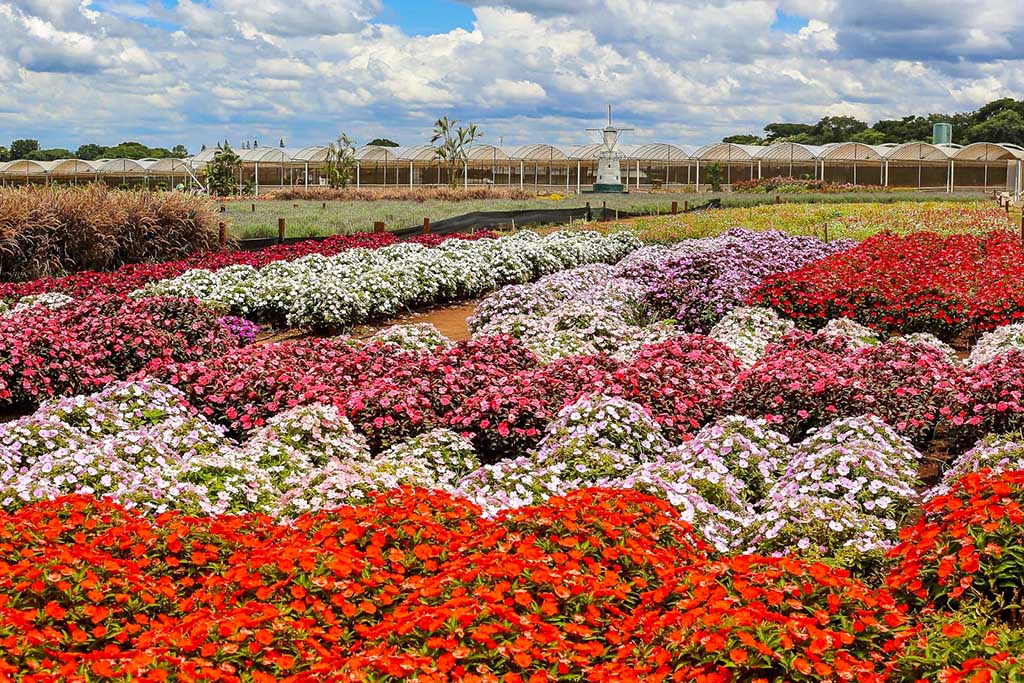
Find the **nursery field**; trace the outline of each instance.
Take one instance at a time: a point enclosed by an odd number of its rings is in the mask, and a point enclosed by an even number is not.
[[[754,207],[774,203],[776,194],[708,193],[657,193],[557,195],[556,199],[537,197],[522,199],[494,198],[460,200],[444,199],[426,199],[422,201],[408,199],[356,200],[352,201],[288,199],[237,200],[224,203],[232,234],[237,239],[277,236],[278,218],[285,218],[288,236],[302,237],[344,234],[371,230],[375,221],[384,221],[387,229],[394,230],[420,225],[425,217],[435,221],[471,212],[581,207],[587,202],[596,207],[606,204],[609,208],[641,213],[668,213],[674,200],[682,210],[685,201],[696,206],[717,197],[728,207]],[[954,195],[910,192],[831,193],[780,194],[780,200],[786,203],[805,204],[923,202],[933,203],[981,201],[984,197],[978,194],[958,193]]]
[[[333,681],[780,681],[1024,681],[1024,243],[1003,214],[981,204],[891,204],[721,210],[714,225],[680,217],[635,221],[621,229],[429,236],[403,241],[388,233],[344,235],[250,252],[203,252],[181,259],[0,285],[0,594],[0,683],[169,681],[294,682]],[[472,312],[456,341],[428,323],[389,324],[436,307]],[[826,210],[840,211],[827,242],[811,228]],[[297,334],[294,340],[264,343],[267,329]]]
[[[730,228],[740,226],[755,230],[779,230],[790,234],[815,236],[824,239],[827,224],[829,239],[848,238],[863,240],[878,232],[887,231],[902,233],[921,231],[980,234],[995,229],[1019,229],[1020,213],[1013,218],[991,202],[946,201],[899,201],[891,203],[851,202],[823,203],[788,203],[751,207],[736,207],[692,214],[634,219],[629,224],[604,226],[603,230],[628,229],[649,244],[670,244],[680,240],[716,235]]]

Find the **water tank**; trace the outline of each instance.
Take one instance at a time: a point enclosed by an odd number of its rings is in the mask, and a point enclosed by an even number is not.
[[[949,123],[935,123],[933,126],[933,144],[939,145],[942,144],[952,144],[952,125]]]

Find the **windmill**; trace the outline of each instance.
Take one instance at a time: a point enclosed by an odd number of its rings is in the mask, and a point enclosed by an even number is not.
[[[622,132],[629,132],[635,130],[631,128],[618,128],[612,125],[612,107],[608,104],[608,124],[603,128],[586,129],[590,132],[601,132],[602,146],[598,154],[598,168],[597,179],[592,188],[592,192],[609,193],[622,193],[626,191],[621,179],[621,166],[620,162],[624,155],[616,149],[619,136]]]

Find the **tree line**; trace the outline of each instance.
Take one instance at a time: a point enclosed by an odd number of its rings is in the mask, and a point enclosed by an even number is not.
[[[177,145],[170,149],[159,147],[150,147],[138,142],[126,141],[114,146],[105,146],[91,143],[81,145],[74,151],[63,148],[41,148],[39,141],[34,139],[19,139],[14,141],[7,147],[0,145],[0,162],[20,160],[49,161],[74,158],[89,161],[100,159],[124,158],[131,159],[156,158],[183,158],[189,155],[185,145]]]
[[[897,119],[880,120],[872,125],[850,116],[826,116],[815,124],[795,123],[771,123],[764,127],[764,136],[745,134],[726,136],[722,141],[740,144],[763,145],[781,142],[790,142],[814,145],[822,145],[838,142],[859,142],[867,144],[879,144],[921,141],[931,141],[934,123],[951,123],[953,131],[953,142],[960,144],[979,142],[1011,143],[1024,146],[1024,100],[1005,98],[992,101],[972,113],[912,115]]]

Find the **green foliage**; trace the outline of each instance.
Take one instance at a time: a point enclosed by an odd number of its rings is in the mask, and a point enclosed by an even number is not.
[[[376,138],[367,143],[367,144],[371,146],[375,146],[395,148],[400,147],[398,143],[386,138]]]
[[[453,187],[458,185],[458,177],[468,160],[468,152],[471,146],[482,134],[474,123],[470,123],[465,126],[458,126],[458,121],[445,116],[435,122],[433,134],[430,142],[434,146],[435,156],[445,164],[448,170],[449,185]]]
[[[967,140],[971,142],[987,141],[992,142],[1006,142],[1020,145],[1024,144],[1024,115],[1014,109],[1003,109],[985,120],[970,127],[967,132]]]
[[[75,157],[82,160],[90,161],[106,157],[105,156],[106,148],[97,144],[89,143],[80,146],[76,152]]]
[[[209,193],[214,196],[230,196],[238,193],[239,187],[239,173],[242,165],[239,157],[231,148],[228,142],[224,140],[223,144],[218,144],[217,153],[204,170]]]
[[[829,116],[821,119],[814,129],[814,134],[819,141],[818,144],[824,144],[847,141],[853,136],[868,129],[867,124],[850,116]]]
[[[188,156],[188,152],[187,148],[183,145],[180,144],[175,146],[171,150],[171,157],[178,158],[184,158]]]
[[[32,139],[19,139],[12,141],[10,149],[10,156],[12,160],[25,159],[27,155],[40,149],[39,141]]]
[[[763,145],[765,140],[755,135],[743,134],[737,135],[725,136],[722,141],[726,143],[730,143],[744,145]]]
[[[330,144],[325,162],[324,175],[331,188],[347,187],[352,177],[353,171],[356,165],[356,144],[346,133],[342,132],[335,141]]]
[[[705,182],[711,186],[711,192],[721,192],[721,187],[723,176],[721,167],[718,163],[714,163],[706,167]]]
[[[954,141],[962,144],[985,141],[1024,144],[1024,100],[1005,98],[992,101],[971,113],[914,115],[906,116],[899,119],[883,119],[870,126],[850,116],[824,117],[817,124],[787,123],[772,123],[764,127],[766,134],[765,142],[795,142],[816,145],[847,141],[871,144],[900,143],[918,141],[931,141],[934,123],[952,123]],[[750,144],[746,141],[753,136],[737,135],[727,137],[722,141]]]
[[[60,159],[66,159],[71,157],[71,151],[61,148],[54,148],[52,149],[44,149],[33,151],[23,158],[38,161],[52,161]]]
[[[0,162],[10,161],[10,150],[6,147],[0,145]]]

